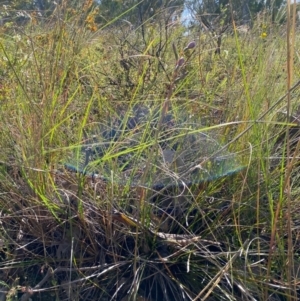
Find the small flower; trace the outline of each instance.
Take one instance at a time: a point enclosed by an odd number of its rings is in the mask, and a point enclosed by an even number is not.
[[[260,37],[262,38],[266,38],[267,37],[267,33],[265,32],[263,32]]]
[[[176,68],[177,69],[183,65],[185,61],[183,57],[182,57],[177,61],[175,69]]]
[[[196,45],[195,41],[192,41],[187,45],[188,46],[184,48],[184,51],[188,50],[193,49]]]

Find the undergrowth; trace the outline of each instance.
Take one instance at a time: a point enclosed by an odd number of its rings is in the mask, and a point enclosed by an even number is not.
[[[220,52],[215,37],[207,32],[188,30],[182,24],[174,22],[165,10],[159,13],[153,23],[150,19],[135,29],[120,18],[104,25],[93,23],[93,11],[85,6],[78,14],[61,8],[46,21],[29,23],[21,28],[12,26],[1,28],[0,115],[1,132],[0,173],[0,246],[1,300],[121,300],[296,300],[298,289],[297,277],[299,260],[298,231],[298,129],[299,117],[297,72],[291,87],[291,113],[287,121],[286,52],[285,29],[270,22],[268,34],[261,34],[262,25],[258,19],[249,33],[238,33],[234,25],[223,33]],[[218,146],[200,158],[196,152],[188,171],[206,172],[220,157],[235,157],[233,167],[201,180],[188,183],[180,175],[180,154],[191,146],[186,139],[178,148],[178,137],[201,137],[199,146],[201,150],[212,143]],[[291,211],[287,211],[287,201],[283,191],[286,153],[285,129],[290,127],[288,139],[292,158],[291,181]],[[157,157],[167,161],[165,145],[171,146],[178,160],[159,163]],[[91,146],[101,152],[96,157],[81,165]],[[293,266],[289,263],[287,253],[288,238],[293,242]],[[292,237],[288,236],[287,218],[292,222]],[[298,56],[294,56],[293,69],[299,68]],[[72,167],[64,163],[75,161]],[[297,38],[293,47],[297,49]]]

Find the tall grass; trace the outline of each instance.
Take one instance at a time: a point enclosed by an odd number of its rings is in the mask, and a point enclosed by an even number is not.
[[[95,12],[91,6],[83,6],[79,14],[60,6],[47,21],[28,24],[21,29],[1,27],[2,36],[0,40],[1,60],[0,112],[1,138],[0,250],[1,298],[27,300],[31,297],[39,300],[92,300],[216,300],[297,300],[298,232],[298,145],[297,141],[298,95],[297,69],[299,62],[293,51],[299,43],[295,35],[290,43],[288,31],[277,25],[257,20],[248,34],[239,34],[234,26],[223,35],[220,55],[215,52],[216,42],[211,35],[196,30],[189,32],[179,23],[166,22],[170,17],[165,10],[156,15],[156,22],[148,20],[136,28],[118,18],[103,25],[94,23]],[[161,190],[135,184],[153,182],[166,174],[175,181],[179,181],[170,168],[160,169],[158,162],[162,143],[171,143],[187,134],[192,135],[207,135],[220,146],[198,162],[200,167],[209,168],[210,159],[219,154],[235,154],[241,167],[237,173],[186,186]],[[97,174],[77,173],[66,169],[63,163],[72,158],[78,171],[86,144],[96,145],[105,151],[88,166],[97,170]],[[125,158],[123,170],[130,159],[132,173],[120,182],[120,159]],[[138,107],[145,118],[128,130],[127,126],[136,116]],[[163,120],[171,112],[176,127],[166,129]],[[111,128],[118,132],[117,139],[102,139],[104,127],[109,137]],[[190,41],[196,41],[196,48],[184,50]],[[186,119],[193,121],[194,128],[187,127]],[[178,63],[182,56],[185,63]],[[99,134],[95,142],[93,135]]]

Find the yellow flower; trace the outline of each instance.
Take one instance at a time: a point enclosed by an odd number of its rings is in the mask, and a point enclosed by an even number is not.
[[[265,32],[263,32],[260,37],[262,38],[266,38],[267,37],[267,33]]]

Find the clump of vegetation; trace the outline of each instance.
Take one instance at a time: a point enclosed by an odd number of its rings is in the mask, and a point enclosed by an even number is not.
[[[0,116],[1,133],[0,174],[0,300],[17,300],[168,300],[298,300],[297,267],[299,263],[297,202],[299,198],[298,177],[298,89],[300,82],[293,81],[299,62],[292,52],[300,42],[294,39],[288,50],[284,37],[291,34],[280,26],[258,18],[250,31],[240,33],[233,22],[229,28],[222,23],[214,32],[189,29],[173,18],[174,11],[164,10],[157,11],[137,27],[119,17],[103,22],[91,1],[86,1],[79,11],[72,10],[62,3],[42,22],[35,17],[21,27],[5,24],[1,27]]]

